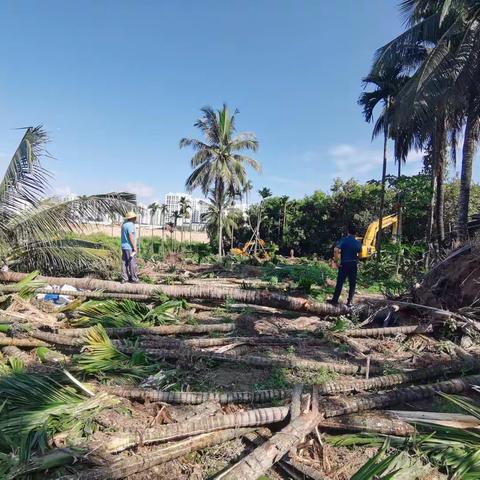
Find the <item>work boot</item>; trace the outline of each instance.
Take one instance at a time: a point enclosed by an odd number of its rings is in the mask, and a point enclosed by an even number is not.
[[[351,299],[349,299],[346,304],[346,305],[348,308],[352,308],[353,306],[353,300]]]
[[[330,304],[334,306],[338,306],[338,301],[333,299],[328,299],[327,298],[326,303]]]

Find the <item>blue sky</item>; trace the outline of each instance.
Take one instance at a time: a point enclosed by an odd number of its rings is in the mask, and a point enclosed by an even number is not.
[[[263,174],[252,176],[256,190],[267,185],[274,193],[300,197],[317,189],[327,190],[335,176],[365,180],[380,176],[381,141],[370,142],[371,126],[364,122],[356,102],[361,90],[361,79],[370,67],[373,51],[403,30],[396,0],[246,0],[238,2],[217,0],[162,1],[158,0],[84,0],[70,3],[63,0],[4,0],[0,5],[0,56],[3,66],[0,72],[0,166],[5,166],[22,134],[14,128],[42,123],[52,136],[49,149],[55,158],[47,166],[55,173],[54,192],[84,194],[128,189],[135,191],[144,202],[162,198],[167,191],[181,191],[189,171],[190,152],[177,147],[182,136],[198,136],[193,124],[204,104],[218,107],[224,102],[239,109],[238,130],[255,131],[261,144],[257,157],[263,166]],[[407,174],[418,170],[420,156],[413,154],[408,162]]]

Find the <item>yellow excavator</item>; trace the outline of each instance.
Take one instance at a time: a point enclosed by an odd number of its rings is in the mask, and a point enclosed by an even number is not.
[[[358,258],[365,260],[373,256],[376,252],[376,244],[377,236],[379,229],[379,220],[376,220],[368,226],[364,237],[356,237],[362,244],[362,248]],[[387,228],[392,227],[392,233],[394,236],[397,234],[398,224],[398,218],[396,214],[393,214],[383,217],[382,222],[382,230]]]
[[[231,249],[230,253],[234,255],[245,256],[253,256],[255,248],[255,241],[246,242],[243,248],[235,248]],[[267,259],[270,258],[265,248],[265,240],[259,239],[257,243],[257,256]]]

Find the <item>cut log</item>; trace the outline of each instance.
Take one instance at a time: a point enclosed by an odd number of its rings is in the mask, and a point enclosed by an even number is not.
[[[387,389],[393,386],[408,383],[431,379],[456,374],[467,371],[476,372],[480,371],[480,362],[475,359],[463,361],[453,362],[442,368],[440,366],[424,368],[393,374],[375,377],[367,379],[357,379],[350,381],[341,381],[329,382],[318,385],[319,393],[325,395],[332,395],[356,391],[357,392],[376,389]]]
[[[74,347],[75,346],[80,346],[84,344],[83,339],[75,338],[68,336],[46,332],[38,330],[32,330],[28,332],[29,336],[45,341],[49,343],[54,344],[70,346]]]
[[[398,418],[410,423],[426,422],[434,424],[462,429],[475,429],[480,430],[480,420],[471,415],[451,413],[430,412],[422,411],[405,411],[391,410],[386,412]]]
[[[167,350],[169,349],[144,349],[143,351],[149,356],[155,358],[178,359],[185,358],[189,359],[198,358],[239,363],[257,367],[278,367],[309,370],[316,371],[329,371],[339,373],[352,375],[365,373],[365,367],[363,366],[345,363],[340,363],[320,362],[312,360],[293,358],[271,358],[248,355],[243,356],[234,354],[225,354],[185,349]],[[139,349],[131,347],[118,347],[119,351],[125,354],[132,354]]]
[[[117,282],[87,278],[54,277],[38,276],[37,279],[51,285],[71,285],[78,289],[87,290],[100,290],[104,292],[149,295],[153,297],[160,292],[172,298],[199,299],[224,300],[228,298],[236,302],[269,306],[295,311],[301,311],[326,315],[339,315],[345,311],[345,307],[339,307],[302,298],[283,295],[278,293],[259,290],[251,290],[235,288],[215,288],[215,286],[207,286],[199,285],[191,286],[136,284],[122,284]],[[0,272],[0,282],[18,282],[25,278],[27,274],[12,272]]]
[[[143,430],[139,432],[124,432],[108,439],[100,446],[110,453],[116,453],[141,443],[146,444],[169,441],[191,436],[224,429],[267,425],[279,422],[285,419],[289,412],[289,407],[271,407],[269,408],[257,409],[229,414],[223,414],[177,423],[169,424]]]
[[[465,377],[424,385],[414,386],[396,389],[385,393],[360,395],[350,398],[346,398],[338,399],[334,405],[326,405],[322,411],[326,418],[349,414],[367,410],[381,409],[392,405],[418,401],[432,397],[439,392],[448,393],[459,393],[468,389],[473,385],[479,384],[480,380],[480,375],[471,375]]]
[[[47,347],[51,345],[50,344],[38,339],[26,338],[15,338],[4,336],[0,336],[0,346],[11,346],[22,347],[33,348],[45,346]]]
[[[210,447],[214,445],[220,444],[241,436],[252,431],[251,428],[231,429],[215,432],[200,435],[177,442],[173,442],[146,454],[138,454],[134,456],[122,457],[115,461],[102,467],[82,471],[72,475],[68,475],[60,477],[56,480],[110,480],[128,478],[137,473],[182,456],[192,452]]]
[[[213,324],[191,325],[186,324],[180,325],[166,325],[144,328],[131,327],[117,328],[104,328],[109,337],[118,338],[129,336],[154,335],[168,335],[191,334],[197,334],[215,332],[231,332],[235,330],[235,325],[232,323],[217,323]],[[59,330],[62,335],[73,337],[86,335],[88,332],[88,328],[70,328]]]
[[[346,330],[342,333],[347,336],[354,337],[378,337],[395,335],[402,334],[425,333],[433,330],[431,325],[424,326],[416,325],[411,326],[389,327],[380,328],[358,329],[354,329]]]
[[[275,463],[281,459],[290,449],[296,445],[317,426],[321,418],[319,412],[311,412],[297,418],[270,439],[253,451],[225,473],[217,476],[217,480],[256,480]]]
[[[111,394],[127,398],[138,400],[146,400],[176,404],[199,404],[209,401],[214,401],[221,404],[236,403],[267,403],[288,398],[292,395],[290,390],[262,390],[250,392],[170,392],[157,390],[126,387],[114,387],[103,385],[98,388]]]
[[[136,345],[141,348],[147,348],[151,349],[160,348],[176,348],[184,346],[203,348],[208,348],[233,344],[254,345],[277,345],[281,346],[300,345],[309,346],[324,345],[326,341],[319,339],[287,338],[255,336],[257,337],[230,337],[208,338],[196,338],[184,340],[173,338],[156,338],[153,336],[139,336]],[[118,345],[124,345],[124,343],[118,343]]]
[[[414,427],[402,420],[390,414],[381,412],[365,413],[348,415],[322,420],[320,426],[323,428],[353,432],[366,432],[405,437],[413,435],[417,432]]]
[[[20,359],[24,364],[25,365],[30,365],[36,362],[34,358],[26,353],[15,346],[6,346],[2,348],[2,352],[5,356]]]

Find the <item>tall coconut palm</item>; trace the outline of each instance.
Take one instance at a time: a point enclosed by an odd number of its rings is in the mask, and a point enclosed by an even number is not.
[[[157,212],[160,208],[160,206],[157,202],[153,202],[147,207],[148,209],[150,214],[151,232],[151,236],[153,239],[153,232],[154,228],[153,227],[154,221],[154,217]]]
[[[174,238],[176,242],[177,240],[176,231],[177,229],[178,221],[182,216],[179,210],[175,210],[172,215],[173,221],[172,223],[173,225],[172,237],[174,234]],[[172,248],[173,246],[173,241],[172,243]]]
[[[407,79],[401,72],[401,67],[395,66],[377,72],[373,72],[363,79],[363,83],[365,87],[371,84],[375,85],[375,90],[371,92],[363,92],[359,99],[359,103],[363,108],[364,115],[367,122],[372,122],[375,110],[378,105],[382,105],[382,111],[375,123],[372,135],[372,139],[382,133],[383,135],[383,157],[380,200],[379,217],[379,229],[377,239],[377,254],[379,259],[381,255],[382,236],[383,232],[382,225],[384,213],[386,182],[386,175],[388,158],[387,154],[390,120],[390,116],[395,102],[395,98]]]
[[[184,235],[185,225],[185,221],[190,218],[189,215],[189,210],[191,210],[191,206],[189,200],[184,196],[182,196],[179,203],[180,207],[180,211],[179,212],[183,220],[182,219],[181,241],[181,249],[183,249]]]
[[[164,253],[165,253],[165,229],[166,223],[165,224],[166,217],[167,212],[168,214],[168,207],[164,202],[159,208],[160,210],[162,226],[162,245]]]
[[[402,65],[415,71],[412,77],[399,94],[402,100],[396,113],[399,122],[413,121],[418,122],[427,122],[439,104],[446,103],[458,113],[465,122],[465,129],[462,164],[461,189],[459,204],[458,229],[460,239],[466,238],[473,157],[479,134],[479,93],[478,80],[480,73],[480,0],[404,0],[403,7],[408,16],[409,26],[405,32],[378,51],[374,69],[381,69],[388,65]],[[419,53],[418,60],[414,57]]]
[[[200,188],[206,197],[213,190],[213,199],[219,212],[218,233],[218,253],[221,257],[223,253],[223,209],[227,198],[237,195],[248,181],[246,167],[250,165],[255,171],[260,171],[260,165],[256,160],[241,153],[245,150],[257,151],[258,147],[258,142],[254,134],[245,132],[236,134],[236,117],[238,110],[231,113],[225,103],[221,110],[214,110],[210,107],[203,107],[202,116],[195,124],[201,131],[205,137],[205,141],[189,138],[180,139],[180,148],[191,146],[195,153],[191,160],[193,171],[186,181],[186,187],[188,191],[192,191],[196,188]]]
[[[44,147],[49,137],[41,126],[27,129],[7,168],[0,186],[0,254],[2,265],[21,270],[32,270],[37,269],[47,273],[77,273],[95,270],[104,271],[109,252],[95,243],[67,238],[67,236],[83,231],[87,219],[103,218],[118,214],[123,215],[134,207],[135,196],[127,193],[112,193],[79,197],[66,201],[44,197],[48,189],[49,174],[41,164],[41,157],[48,155]]]

